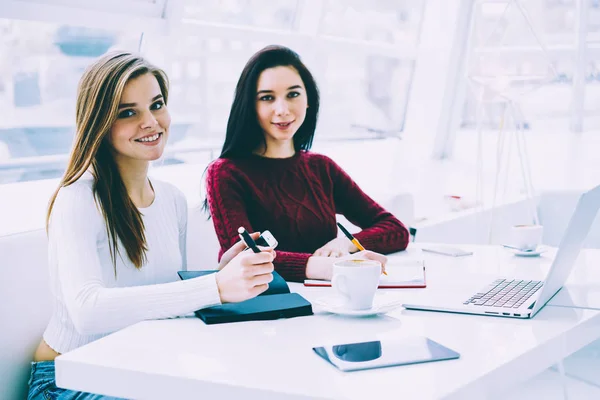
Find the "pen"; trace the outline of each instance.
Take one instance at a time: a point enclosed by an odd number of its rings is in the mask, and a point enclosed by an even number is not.
[[[261,251],[257,246],[255,242],[244,227],[239,227],[238,229],[238,233],[239,233],[246,244],[254,253],[260,253]]]
[[[359,250],[359,251],[363,251],[366,250],[362,245],[349,231],[345,229],[341,223],[337,222],[338,227],[339,227],[344,234]],[[384,271],[383,270],[383,274],[387,275],[388,274]]]

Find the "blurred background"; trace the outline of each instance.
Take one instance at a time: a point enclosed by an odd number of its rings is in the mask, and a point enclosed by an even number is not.
[[[319,137],[333,140],[399,136],[403,129],[423,13],[423,1],[323,1],[317,20],[307,20],[305,7],[311,3],[295,0],[270,1],[260,0],[195,1],[186,0],[182,10],[182,21],[171,35],[155,35],[144,32],[91,28],[46,22],[0,19],[0,104],[3,116],[0,128],[0,161],[31,159],[32,163],[25,168],[0,170],[0,183],[36,180],[61,176],[62,166],[57,156],[56,163],[33,163],[33,157],[64,155],[68,153],[73,134],[75,93],[78,81],[85,67],[96,58],[113,49],[126,49],[141,52],[168,72],[172,84],[170,109],[174,113],[171,146],[202,151],[208,147],[218,149],[222,141],[236,81],[245,63],[254,52],[271,43],[288,44],[302,56],[318,78],[323,98]],[[174,155],[165,161],[171,163],[186,162]],[[408,55],[393,50],[405,47],[411,50]],[[308,34],[302,24],[312,23]],[[370,45],[376,46],[374,51],[367,50]]]

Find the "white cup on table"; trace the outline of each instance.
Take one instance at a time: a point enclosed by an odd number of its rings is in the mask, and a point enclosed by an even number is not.
[[[536,250],[538,246],[542,243],[543,231],[543,226],[541,225],[529,224],[531,225],[524,224],[520,225],[514,225],[512,228],[512,245],[517,248],[521,249],[525,251],[532,251]]]
[[[374,298],[379,282],[382,270],[382,266],[380,262],[372,260],[345,260],[334,263],[333,270],[332,286],[336,292],[343,300],[343,307],[352,310],[366,310],[372,308]]]

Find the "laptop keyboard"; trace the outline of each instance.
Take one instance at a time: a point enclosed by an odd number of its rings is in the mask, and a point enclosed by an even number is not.
[[[513,280],[498,279],[480,291],[463,303],[464,305],[486,306],[506,308],[518,308],[543,286],[543,281]]]

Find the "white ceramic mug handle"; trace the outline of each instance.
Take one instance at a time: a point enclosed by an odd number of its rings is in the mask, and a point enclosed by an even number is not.
[[[350,300],[350,297],[348,293],[347,288],[346,281],[347,283],[347,277],[343,275],[339,274],[333,276],[332,281],[332,285],[337,293],[343,297],[348,301]]]

